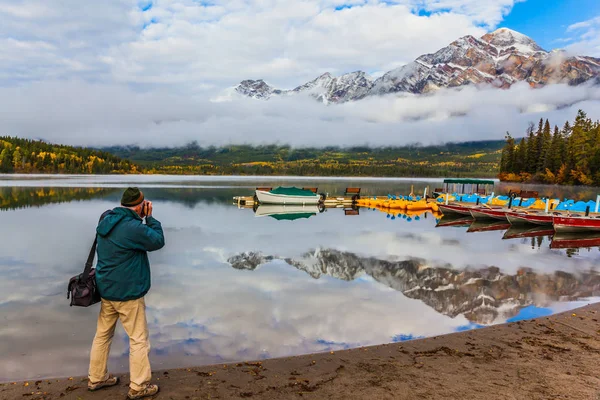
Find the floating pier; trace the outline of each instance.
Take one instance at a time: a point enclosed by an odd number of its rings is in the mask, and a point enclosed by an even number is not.
[[[339,207],[339,208],[350,207],[355,204],[360,197],[361,188],[355,188],[349,187],[345,189],[344,195],[340,196],[329,196],[325,194],[321,194],[322,197],[321,204],[328,208]],[[233,197],[234,203],[238,205],[239,208],[252,208],[260,203],[255,195],[251,196],[237,196]],[[317,194],[319,188],[315,187],[304,187],[301,189],[310,191]],[[272,187],[257,187],[256,190],[267,191],[271,191]]]

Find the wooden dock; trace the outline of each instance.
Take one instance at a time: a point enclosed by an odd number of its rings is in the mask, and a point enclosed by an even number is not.
[[[326,208],[341,207],[350,207],[360,198],[361,188],[353,187],[349,187],[345,189],[343,196],[328,196],[321,202]],[[235,196],[233,199],[235,204],[236,204],[241,208],[250,208],[255,206],[255,204],[259,204],[255,196]],[[318,187],[303,187],[302,189],[311,191],[316,194],[318,191]],[[256,190],[269,191],[273,189],[270,187],[257,187]],[[325,194],[321,195],[325,197]]]

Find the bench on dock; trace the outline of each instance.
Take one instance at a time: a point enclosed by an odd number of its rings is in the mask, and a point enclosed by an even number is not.
[[[521,190],[519,196],[519,197],[526,198],[538,198],[539,193],[536,191],[531,191]]]
[[[349,187],[348,186],[345,190],[344,196],[351,195],[352,195],[352,200],[356,200],[361,198],[360,197],[361,188]]]
[[[304,187],[301,189],[305,190],[313,192],[313,193],[317,193],[318,189],[317,187]]]
[[[270,192],[272,189],[272,187],[256,187],[256,190],[261,191]]]
[[[347,215],[353,216],[354,215],[359,215],[359,210],[357,209],[344,209],[344,214]]]
[[[524,198],[538,198],[539,193],[537,191],[533,191],[521,190],[519,192],[510,190],[508,196],[511,197],[513,195],[517,197]]]

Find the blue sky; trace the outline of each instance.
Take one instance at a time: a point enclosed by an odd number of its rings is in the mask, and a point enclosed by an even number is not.
[[[571,25],[600,15],[600,0],[527,0],[527,1],[515,4],[510,14],[506,16],[500,25],[520,32],[534,39],[541,46],[547,50],[565,46],[565,42],[561,40],[569,37],[566,29]]]
[[[506,27],[520,32],[534,39],[541,46],[547,50],[564,47],[577,39],[567,32],[570,25],[585,21],[600,15],[600,0],[521,0],[513,5],[509,13],[498,23],[496,27]],[[426,1],[414,10],[415,14],[424,17],[429,17],[435,14],[456,12],[456,9],[439,7],[436,2],[430,3]],[[356,4],[342,4],[334,8],[338,11],[356,7]],[[401,3],[401,1],[383,1],[379,2],[391,5]],[[483,27],[489,26],[489,21],[485,21],[479,25]]]

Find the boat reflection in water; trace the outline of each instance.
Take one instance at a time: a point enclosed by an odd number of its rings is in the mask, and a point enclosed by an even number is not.
[[[549,248],[556,249],[570,249],[587,248],[600,247],[600,233],[587,234],[577,233],[559,233],[555,234]]]
[[[437,221],[436,227],[469,227],[475,220],[470,216],[461,215],[457,214],[445,214]]]
[[[600,248],[600,232],[594,233],[556,233],[552,226],[531,225],[524,224],[514,225],[503,221],[485,220],[475,220],[471,218],[454,215],[445,215],[437,222],[436,227],[467,227],[466,233],[501,231],[505,231],[502,237],[502,240],[531,238],[533,247],[533,240],[537,238],[537,247],[541,247],[544,242],[544,238],[548,239],[550,249],[561,249],[574,250],[566,254],[570,256],[576,253],[576,249],[589,248]]]
[[[476,220],[472,222],[467,230],[468,233],[479,232],[497,231],[502,230],[507,230],[511,226],[509,222],[504,221],[494,220],[490,220],[482,221]]]
[[[418,221],[433,217],[434,218],[441,218],[441,213],[428,209],[411,210],[393,209],[377,206],[372,207],[364,207],[367,211],[371,210],[373,211],[377,211],[383,214],[386,214],[386,218],[391,220],[402,219],[408,222],[414,221]],[[357,207],[358,210],[362,207]]]
[[[269,216],[275,219],[288,221],[309,218],[330,209],[338,209],[346,216],[358,216],[362,207],[366,211],[376,211],[386,215],[386,218],[392,220],[401,219],[407,222],[425,220],[429,218],[440,218],[442,214],[427,210],[419,210],[415,211],[405,210],[392,210],[379,207],[370,208],[366,207],[340,205],[333,207],[328,207],[323,204],[313,205],[288,205],[260,204],[252,207],[256,217],[262,217]],[[239,207],[244,209],[251,207]],[[467,219],[472,221],[472,217]]]
[[[527,225],[512,225],[509,229],[508,228],[501,239],[517,239],[521,238],[544,237],[552,237],[555,233],[552,227],[539,226]]]
[[[309,217],[315,216],[319,213],[324,211],[324,208],[320,207],[317,205],[269,205],[261,204],[255,210],[255,217],[262,217],[269,216],[277,220],[293,220],[311,218]]]
[[[467,228],[466,233],[473,233],[503,231],[502,240],[531,238],[534,247],[533,239],[537,239],[536,247],[540,248],[545,243],[550,243],[549,248],[554,249],[567,249],[574,250],[566,254],[570,256],[577,253],[576,249],[600,247],[600,233],[556,233],[551,226],[524,224],[511,225],[508,221],[492,220],[477,220],[472,217],[455,214],[441,215],[430,210],[414,211],[399,211],[376,207],[335,207],[348,216],[359,216],[361,208],[367,211],[376,211],[386,215],[389,220],[402,219],[408,222],[413,221],[425,220],[432,216],[436,221],[436,228],[444,227]],[[286,205],[262,204],[253,208],[256,217],[270,217],[280,221],[292,221],[310,218],[328,210],[324,205]]]

